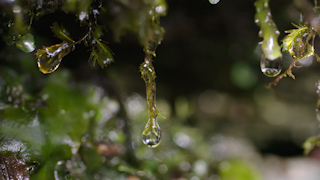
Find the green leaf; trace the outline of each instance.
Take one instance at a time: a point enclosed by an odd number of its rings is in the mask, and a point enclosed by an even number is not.
[[[49,47],[44,47],[36,52],[36,56],[38,65],[40,71],[45,74],[54,72],[59,66],[61,61],[63,57],[70,53],[73,48],[74,48],[73,44],[65,43],[61,43],[59,44],[53,45]]]
[[[26,111],[19,107],[7,104],[1,108],[0,113],[0,156],[5,156],[16,155],[20,158],[25,160],[27,164],[32,164],[32,162],[41,162],[43,158],[42,148],[45,144],[45,137],[37,111]]]
[[[63,25],[61,25],[61,27],[57,24],[59,23],[54,22],[56,23],[53,23],[53,27],[52,25],[51,28],[52,32],[56,35],[55,36],[63,41],[70,42],[74,42],[74,40],[70,37],[70,33],[65,29]]]
[[[92,48],[92,50],[89,61],[90,60],[93,60],[95,66],[95,62],[97,61],[102,68],[106,67],[114,61],[113,55],[109,47],[104,43],[99,40],[95,39],[96,43],[97,42]]]
[[[34,42],[35,43],[33,35],[28,33],[21,37],[16,41],[16,47],[27,53],[29,53],[35,50],[35,46]]]
[[[314,53],[314,46],[310,44],[310,41],[313,41],[314,34],[312,30],[307,26],[300,26],[293,24],[298,29],[294,29],[286,31],[286,33],[290,33],[288,35],[284,37],[282,41],[283,43],[283,51],[286,51],[290,53],[292,57],[296,60],[300,60],[315,54]]]
[[[254,165],[239,159],[236,159],[228,161],[223,161],[224,164],[220,164],[219,170],[221,179],[226,180],[261,180],[263,179],[261,174],[257,168]]]
[[[303,144],[304,154],[307,155],[311,152],[311,149],[312,151],[314,147],[320,147],[320,135],[318,136],[313,136],[308,138]]]

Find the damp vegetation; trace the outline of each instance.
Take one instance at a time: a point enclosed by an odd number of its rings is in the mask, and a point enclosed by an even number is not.
[[[272,19],[269,4],[269,0],[256,0],[255,4],[256,10],[255,19],[255,23],[260,27],[259,36],[263,38],[262,45],[262,52],[260,64],[262,73],[269,77],[276,77],[274,81],[269,83],[268,86],[276,86],[283,77],[290,77],[296,79],[291,69],[294,67],[299,68],[303,67],[296,64],[299,61],[310,57],[315,58],[320,63],[320,58],[315,52],[315,39],[320,37],[320,29],[319,27],[320,23],[318,17],[319,11],[318,1],[314,0],[313,5],[308,1],[294,1],[295,5],[300,12],[300,22],[298,25],[293,23],[294,29],[283,31],[287,34],[281,41],[281,48],[278,42],[278,37],[280,33]],[[305,155],[307,155],[316,147],[320,147],[320,140],[318,135],[307,139],[303,146]],[[282,54],[280,50],[282,48],[282,52],[286,52],[290,54],[293,60],[285,71],[281,75],[280,73],[282,69]],[[316,82],[316,92],[318,95],[318,99],[316,107],[316,117],[320,122],[320,89],[319,82]]]
[[[5,45],[5,57],[0,55],[0,84],[0,179],[69,180],[107,179],[126,180],[162,179],[223,180],[261,180],[263,175],[257,168],[264,167],[240,158],[256,155],[259,163],[263,158],[249,142],[224,136],[221,127],[228,126],[228,133],[232,131],[230,122],[245,123],[242,130],[248,127],[248,134],[260,125],[249,126],[248,120],[256,118],[255,111],[257,104],[244,100],[237,100],[229,95],[209,90],[188,99],[182,95],[171,102],[163,101],[156,101],[156,69],[154,65],[158,53],[157,49],[165,37],[165,30],[161,24],[161,18],[167,14],[167,0],[0,0],[0,34]],[[255,36],[262,38],[261,47],[260,69],[263,74],[274,79],[268,86],[276,86],[282,78],[288,76],[295,79],[292,68],[299,68],[297,62],[309,57],[320,60],[315,48],[315,40],[320,37],[320,27],[317,0],[312,4],[305,0],[295,0],[293,4],[301,13],[301,22],[292,25],[291,30],[279,30],[273,18],[270,0],[256,0],[254,4],[256,13],[250,21],[258,26],[260,30]],[[127,36],[138,43],[142,55],[136,70],[145,91],[145,95],[127,94],[122,97],[118,94],[109,79],[101,75],[118,62],[117,55],[113,50],[112,42],[121,44],[123,36]],[[45,44],[47,37],[40,37],[34,29],[34,24],[47,16],[56,14],[73,17],[72,26],[64,21],[55,19],[50,25],[39,28],[49,30],[55,42],[51,44]],[[257,79],[253,80],[254,73],[246,62],[238,62],[233,68],[235,77],[242,82],[243,88],[251,88]],[[184,29],[183,23],[194,21],[177,16],[182,25],[175,35],[183,42],[184,36],[178,36],[182,29],[193,33],[194,29],[201,29],[208,24],[206,18],[196,22],[198,28]],[[187,45],[191,47],[200,44],[206,44],[193,51],[215,50],[225,46],[221,44],[211,47],[208,39],[200,41],[200,32],[194,42]],[[313,136],[306,140],[303,146],[306,155],[320,145],[320,136]],[[199,83],[209,84],[211,75],[204,73],[205,65],[195,61],[192,68],[196,73],[190,76],[205,74],[204,80]],[[315,84],[318,101],[316,107],[317,118],[320,122],[320,81]],[[84,51],[86,66],[76,59],[71,59],[77,50]],[[207,7],[218,9],[223,2],[219,0],[207,0]],[[284,53],[290,54],[293,60],[287,69],[283,70]],[[170,112],[172,103],[175,118],[165,118],[159,104]],[[268,91],[264,89],[256,92],[254,96],[262,101],[271,101],[268,95],[258,95]],[[168,75],[169,78],[183,79],[179,69]],[[123,76],[118,69],[112,69],[111,76]],[[214,72],[214,77],[222,79],[227,76]],[[282,107],[281,103],[274,98],[274,107]],[[287,33],[283,40],[278,40],[281,32]],[[263,104],[258,102],[261,111],[268,110]],[[193,52],[183,52],[188,58],[193,56]],[[172,57],[177,58],[177,52],[170,52]],[[275,117],[267,118],[269,122],[274,122]],[[185,64],[180,64],[179,68],[183,69]],[[198,80],[188,79],[187,83]],[[206,52],[205,57],[213,57]],[[170,59],[174,67],[175,60]],[[261,113],[267,116],[273,113]],[[131,53],[123,50],[122,54]],[[214,58],[222,56],[215,54]],[[183,45],[178,42],[175,46]],[[218,122],[211,122],[212,118]],[[222,119],[228,123],[223,124]]]
[[[63,3],[52,1],[51,3],[62,7],[63,10],[75,12],[83,26],[87,26],[87,31],[82,38],[76,41],[72,39],[70,34],[64,26],[54,22],[51,28],[53,35],[63,42],[36,50],[37,65],[40,71],[45,74],[54,72],[59,66],[63,58],[76,49],[76,45],[82,43],[91,49],[90,60],[95,65],[97,62],[102,68],[106,67],[114,61],[113,54],[106,42],[100,38],[106,31],[106,26],[101,19],[104,14],[107,18],[107,3],[102,1],[93,1],[87,0],[83,2],[76,2],[71,3],[67,1]],[[144,80],[146,85],[147,103],[149,107],[150,118],[147,124],[146,129],[143,133],[143,142],[151,147],[155,147],[160,142],[161,136],[160,128],[157,122],[158,111],[156,110],[155,99],[156,86],[155,85],[155,70],[152,64],[152,56],[155,56],[155,52],[157,45],[161,43],[164,30],[160,25],[160,17],[166,14],[166,4],[164,0],[155,1],[151,0],[141,4],[141,9],[137,10],[140,13],[145,13],[137,16],[137,18],[143,18],[143,21],[136,22],[130,19],[132,24],[138,28],[138,31],[134,28],[124,30],[136,31],[139,36],[140,43],[144,48],[146,56],[144,61],[140,68],[141,75]],[[11,43],[15,43],[18,48],[28,53],[35,50],[34,40],[32,35],[25,29],[26,27],[21,19],[25,12],[21,7],[21,2],[9,2],[3,2],[3,6],[10,6],[13,12],[19,20],[15,19],[8,31],[12,29],[16,30],[15,34],[9,34],[12,36]],[[39,18],[39,13],[34,14],[32,9],[27,13],[31,14],[29,18],[30,28],[33,18]],[[155,132],[156,140],[150,140],[150,134],[145,132]],[[36,9],[41,9],[43,2],[31,3],[36,5]],[[130,2],[123,2],[119,1],[118,5],[130,6]],[[125,31],[122,29],[117,29],[122,24],[119,24],[114,27],[117,31]],[[124,23],[118,22],[115,20],[116,23]],[[157,129],[156,131],[151,129]]]
[[[3,41],[8,45],[15,45],[19,49],[36,57],[39,71],[44,74],[57,74],[51,75],[51,80],[47,80],[42,92],[38,98],[25,93],[21,85],[9,84],[21,82],[14,76],[6,75],[9,79],[0,79],[0,89],[1,93],[0,110],[1,125],[0,130],[0,163],[2,168],[1,179],[14,179],[19,176],[27,180],[31,174],[34,179],[97,179],[96,177],[116,179],[127,179],[126,173],[143,178],[143,174],[136,175],[137,170],[120,162],[115,163],[117,171],[102,172],[108,174],[99,174],[99,169],[107,167],[102,165],[102,156],[113,157],[124,153],[123,147],[109,143],[105,144],[95,138],[95,133],[101,126],[101,111],[107,111],[99,108],[106,105],[103,100],[92,104],[89,99],[95,96],[100,97],[99,93],[93,89],[92,85],[82,84],[82,89],[88,93],[87,97],[77,91],[77,85],[69,91],[67,85],[71,75],[64,71],[55,72],[70,53],[80,46],[86,47],[89,55],[88,61],[94,65],[98,64],[102,68],[109,66],[114,60],[114,54],[103,36],[111,31],[115,41],[119,41],[122,36],[128,33],[134,33],[145,53],[145,57],[139,69],[146,86],[147,103],[149,111],[149,119],[144,120],[147,124],[145,129],[142,133],[142,142],[150,147],[156,147],[161,141],[161,131],[157,119],[160,114],[156,107],[155,95],[156,89],[155,80],[156,76],[155,69],[152,64],[153,59],[156,55],[156,49],[163,39],[164,30],[160,25],[160,17],[166,14],[167,6],[165,0],[127,1],[120,0],[110,1],[91,0],[75,1],[22,1],[18,0],[12,1],[0,1],[1,26],[0,31]],[[81,38],[75,40],[68,29],[59,22],[52,22],[50,28],[53,36],[61,42],[37,49],[32,27],[34,22],[49,14],[55,13],[61,11],[74,15],[76,20],[80,25],[79,29],[85,29]],[[1,69],[2,75],[15,72],[11,70]],[[124,136],[121,127],[116,134],[117,137]],[[59,159],[54,159],[49,157],[59,153]],[[56,97],[51,97],[50,93],[60,94]],[[123,142],[121,138],[115,141]],[[62,121],[55,121],[56,117]],[[84,115],[75,111],[84,112]],[[62,127],[64,132],[59,133]],[[19,128],[14,124],[19,123]],[[80,163],[86,163],[85,167]],[[153,176],[148,174],[149,178]],[[132,159],[128,161],[136,161]]]
[[[312,26],[310,22],[303,18],[305,14],[301,14],[300,25],[292,24],[297,29],[287,30],[284,32],[288,34],[282,39],[281,48],[278,42],[278,39],[280,32],[277,28],[276,25],[272,19],[271,12],[269,5],[269,0],[258,0],[255,2],[256,12],[255,19],[255,23],[260,27],[259,36],[263,38],[262,45],[261,47],[263,52],[261,56],[261,63],[260,61],[261,70],[266,76],[271,77],[277,77],[273,82],[269,83],[269,86],[276,85],[284,77],[290,76],[291,78],[296,79],[292,72],[292,68],[295,67],[300,68],[295,64],[299,61],[308,57],[313,56],[319,61],[319,56],[315,53],[314,46],[314,41],[316,36],[319,36],[319,32]],[[293,59],[293,61],[288,68],[281,75],[280,73],[282,69],[282,56],[281,49],[282,48],[282,51],[290,53]],[[314,1],[314,8],[308,10],[317,13],[318,6],[317,5],[317,1]],[[301,5],[300,3],[296,3],[300,6],[307,6],[311,4],[307,3],[305,5]]]

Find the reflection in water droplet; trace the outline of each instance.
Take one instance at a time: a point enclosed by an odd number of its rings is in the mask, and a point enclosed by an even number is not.
[[[209,0],[209,1],[211,4],[215,4],[219,3],[220,0]]]
[[[142,139],[143,143],[147,145],[152,148],[153,148],[157,147],[160,143],[161,139],[161,131],[160,127],[154,118],[153,120],[150,119],[146,125],[145,129],[142,134]]]
[[[263,53],[261,59],[260,64],[261,70],[266,76],[270,77],[274,77],[280,74],[280,73],[282,69],[282,59],[281,57],[273,60],[266,59]]]
[[[42,58],[38,60],[38,66],[40,71],[45,74],[50,73],[56,70],[59,66],[62,59],[61,59],[57,57],[54,58],[49,61],[46,60],[46,58]]]

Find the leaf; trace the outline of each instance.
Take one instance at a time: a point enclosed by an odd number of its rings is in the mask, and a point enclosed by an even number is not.
[[[21,37],[16,41],[16,47],[27,53],[29,53],[35,50],[35,46],[34,42],[35,43],[33,35],[28,33]]]
[[[39,117],[38,112],[34,111],[26,110],[17,106],[7,104],[1,108],[0,113],[0,156],[7,156],[16,155],[25,160],[29,164],[33,162],[42,162],[43,158],[43,153],[42,149],[45,144],[45,136],[40,123],[41,119]]]
[[[63,57],[70,53],[74,46],[71,44],[64,42],[66,43],[62,43],[50,46],[51,47],[44,47],[36,52],[36,56],[38,65],[40,71],[45,74],[53,72],[58,68]]]
[[[53,27],[52,25],[51,28],[52,32],[56,35],[55,36],[63,41],[70,42],[74,42],[74,40],[70,37],[70,33],[65,29],[63,25],[61,25],[61,27],[57,24],[59,23],[54,22],[56,23],[53,23]]]
[[[304,154],[307,155],[312,151],[314,147],[320,147],[320,136],[311,136],[313,137],[309,137],[303,144]]]
[[[109,47],[104,43],[99,40],[95,39],[96,43],[97,42],[92,48],[92,51],[89,60],[93,60],[94,66],[95,64],[96,60],[102,68],[106,67],[114,61],[113,55]]]
[[[292,29],[285,32],[290,33],[285,37],[283,39],[283,51],[285,51],[289,52],[296,62],[297,61],[303,59],[312,55],[314,55],[314,46],[310,44],[310,40],[312,40],[314,36],[314,33],[306,26],[300,26],[293,24],[294,26],[298,28],[299,29]]]

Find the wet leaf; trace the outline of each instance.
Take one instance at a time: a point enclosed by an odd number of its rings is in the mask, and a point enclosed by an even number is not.
[[[283,51],[286,51],[290,53],[292,57],[296,60],[300,60],[315,54],[314,53],[314,46],[310,44],[310,40],[311,42],[315,34],[307,26],[303,26],[293,25],[298,28],[286,31],[286,32],[290,34],[283,38]]]
[[[27,53],[29,53],[35,50],[35,44],[33,35],[28,33],[21,37],[16,41],[16,47]]]
[[[63,41],[68,42],[74,42],[70,36],[70,33],[65,29],[63,25],[59,26],[58,23],[55,22],[53,25],[52,27],[51,25],[51,29],[55,36]]]
[[[11,105],[5,105],[0,111],[0,156],[4,156],[17,155],[22,159],[29,163],[35,161],[41,161],[42,157],[42,148],[45,143],[44,133],[40,122],[38,114],[34,111],[27,111],[22,108]]]
[[[95,39],[96,43],[92,48],[92,53],[91,51],[90,59],[88,60],[92,60],[95,65],[96,60],[102,68],[106,67],[114,61],[113,55],[109,47],[104,43],[99,40]]]
[[[29,180],[29,173],[28,168],[24,161],[25,160],[19,159],[19,158],[15,156],[10,156],[6,157],[2,156],[4,157],[0,157],[0,168],[1,166],[0,180],[5,179],[9,180],[14,179],[20,180],[21,179],[25,180]]]
[[[44,47],[36,52],[36,56],[38,65],[40,71],[45,74],[54,72],[59,66],[62,59],[62,58],[68,54],[73,50],[74,46],[71,44],[65,42],[59,44],[53,45],[49,47]]]

